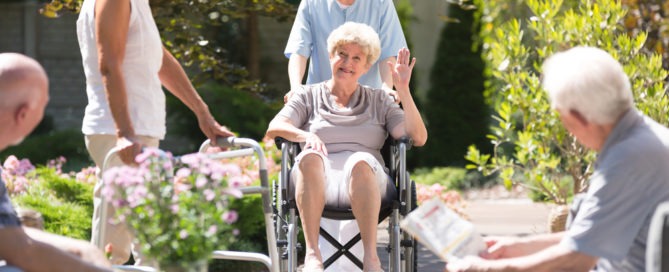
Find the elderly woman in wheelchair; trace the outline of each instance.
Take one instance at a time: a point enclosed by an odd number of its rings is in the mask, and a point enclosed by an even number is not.
[[[300,214],[305,237],[306,251],[304,271],[323,271],[323,262],[318,245],[319,225],[325,204],[350,205],[359,227],[364,249],[363,265],[364,271],[382,271],[376,247],[376,232],[381,201],[389,178],[380,151],[389,133],[395,139],[407,136],[411,138],[415,146],[421,146],[427,141],[427,131],[409,90],[409,83],[415,60],[410,58],[409,50],[404,48],[399,51],[396,63],[387,63],[392,72],[394,85],[402,103],[404,111],[383,91],[358,84],[358,80],[380,56],[380,41],[376,32],[367,25],[349,22],[334,30],[329,36],[327,42],[332,73],[332,78],[321,83],[304,86],[298,90],[293,90],[294,94],[283,108],[270,123],[267,133],[269,137],[281,137],[287,140],[300,143],[303,151],[298,155],[291,174],[297,206]]]

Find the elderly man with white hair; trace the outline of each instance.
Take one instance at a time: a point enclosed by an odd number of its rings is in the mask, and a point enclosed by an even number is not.
[[[571,218],[571,222],[566,232],[515,238],[495,238],[487,240],[488,250],[480,258],[472,256],[447,264],[447,271],[645,271],[646,240],[652,214],[659,203],[669,200],[669,130],[635,109],[629,80],[622,67],[612,56],[600,49],[588,47],[577,47],[551,56],[543,65],[543,87],[548,92],[554,109],[559,113],[562,123],[582,145],[599,152],[594,172],[590,179],[590,185]]]

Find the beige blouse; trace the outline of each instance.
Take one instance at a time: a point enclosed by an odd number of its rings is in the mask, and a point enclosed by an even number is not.
[[[296,127],[315,134],[325,143],[329,154],[345,151],[361,151],[370,153],[384,166],[384,162],[380,150],[388,136],[388,132],[404,121],[404,111],[383,91],[360,85],[351,97],[347,106],[342,108],[336,105],[327,86],[323,83],[303,86],[300,90],[294,90],[294,93],[278,115],[289,119]]]

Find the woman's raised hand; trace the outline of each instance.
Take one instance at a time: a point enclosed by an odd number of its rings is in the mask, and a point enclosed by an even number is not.
[[[392,73],[393,83],[396,89],[400,91],[408,90],[410,80],[413,68],[416,62],[416,58],[411,58],[409,49],[405,48],[401,48],[398,53],[397,60],[394,65],[390,61],[388,64]]]

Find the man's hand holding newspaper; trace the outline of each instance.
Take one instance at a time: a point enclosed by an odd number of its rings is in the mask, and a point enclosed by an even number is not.
[[[410,214],[400,223],[400,227],[416,238],[420,242],[443,260],[447,262],[462,258],[471,255],[477,256],[487,248],[484,241],[480,234],[476,231],[472,223],[463,219],[445,205],[438,197],[425,202]]]

